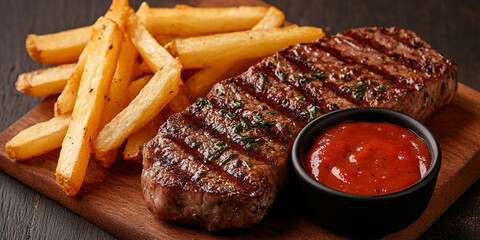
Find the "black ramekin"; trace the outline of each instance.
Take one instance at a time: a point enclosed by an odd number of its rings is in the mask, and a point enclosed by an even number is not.
[[[409,116],[399,112],[380,108],[368,108],[355,108],[337,111],[324,115],[308,124],[300,133],[294,143],[292,151],[293,166],[304,195],[304,199],[309,205],[309,209],[315,219],[324,227],[345,236],[356,237],[375,237],[396,231],[407,226],[417,219],[424,211],[430,200],[435,186],[441,163],[441,150],[434,136],[427,127],[420,122]],[[401,126],[414,132],[425,141],[430,152],[431,162],[430,167],[424,177],[413,185],[397,192],[379,195],[360,195],[343,192],[328,187],[317,181],[307,173],[304,167],[304,159],[307,152],[321,132],[328,128],[343,122],[389,122]]]

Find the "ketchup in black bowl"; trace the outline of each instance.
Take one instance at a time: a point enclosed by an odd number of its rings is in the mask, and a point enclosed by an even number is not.
[[[329,187],[344,192],[363,195],[374,195],[395,192],[411,186],[423,177],[430,165],[430,156],[428,148],[425,142],[413,132],[402,127],[386,122],[345,122],[324,130],[307,153],[304,164],[305,168],[316,180]]]
[[[292,148],[292,162],[303,196],[299,201],[305,201],[308,205],[308,211],[316,222],[326,228],[345,236],[356,237],[378,237],[398,230],[407,226],[416,220],[425,210],[433,193],[441,163],[441,150],[435,138],[425,125],[402,113],[386,109],[365,107],[341,110],[326,114],[308,124],[297,137]],[[343,135],[347,142],[338,141],[333,135]],[[330,146],[334,146],[335,153],[324,152]],[[307,158],[317,158],[321,154],[326,154],[323,158],[312,161]],[[408,151],[412,152],[410,161],[406,161]],[[359,134],[359,130],[366,131],[367,135]],[[338,132],[332,135],[329,130]],[[400,139],[407,139],[403,144]],[[383,130],[391,128],[392,132]],[[324,133],[326,139],[321,140]],[[331,178],[324,182],[323,178]]]

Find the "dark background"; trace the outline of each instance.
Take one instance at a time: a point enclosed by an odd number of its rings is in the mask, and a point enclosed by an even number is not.
[[[322,27],[327,34],[333,34],[352,28],[367,26],[395,26],[411,29],[425,39],[435,49],[446,55],[458,65],[458,81],[480,91],[480,59],[480,1],[444,0],[416,1],[352,0],[348,1],[278,0],[265,0],[270,4],[274,5],[285,12],[287,20],[298,25],[308,25]],[[40,1],[18,0],[0,0],[0,78],[3,84],[0,88],[0,131],[4,130],[42,100],[24,95],[16,91],[14,86],[17,76],[21,73],[34,70],[43,66],[30,59],[24,47],[26,35],[30,33],[44,34],[92,24],[100,16],[104,14],[110,3],[109,1],[74,1],[56,0]],[[40,194],[0,171],[0,239],[112,239],[112,236],[69,210]],[[477,239],[480,235],[480,181],[476,181],[424,234],[420,239]],[[173,6],[170,0],[148,1],[151,6]],[[131,1],[131,5],[137,9],[141,1]],[[194,1],[174,1],[188,4]]]

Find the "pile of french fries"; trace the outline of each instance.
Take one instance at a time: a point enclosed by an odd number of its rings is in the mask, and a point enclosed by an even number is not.
[[[121,156],[127,161],[141,161],[143,144],[154,137],[159,127],[171,113],[182,111],[199,97],[205,96],[216,82],[237,75],[262,58],[292,44],[311,41],[324,36],[320,28],[291,26],[284,27],[284,14],[275,7],[196,8],[180,4],[173,8],[152,8],[144,2],[136,13],[129,5],[128,0],[114,0],[106,13],[90,26],[44,35],[29,34],[26,41],[27,51],[34,60],[44,64],[54,64],[55,66],[21,74],[15,84],[18,90],[31,96],[39,97],[60,94],[54,106],[55,116],[50,120],[36,124],[22,131],[6,144],[6,151],[13,160],[25,160],[61,147],[56,173],[57,182],[67,195],[76,196],[82,185],[92,153],[99,165],[108,168]],[[182,69],[197,69],[184,83],[181,79]]]

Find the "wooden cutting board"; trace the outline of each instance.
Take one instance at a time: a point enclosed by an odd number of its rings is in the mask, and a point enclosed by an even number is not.
[[[0,134],[0,169],[43,194],[56,201],[116,236],[122,238],[132,238],[189,239],[196,238],[207,239],[240,238],[244,237],[263,238],[272,237],[277,238],[310,239],[340,239],[341,237],[318,226],[308,215],[308,210],[303,207],[303,200],[296,191],[293,182],[283,193],[262,222],[250,229],[212,233],[197,227],[192,226],[171,224],[155,219],[145,205],[140,187],[141,164],[118,160],[110,170],[105,170],[97,166],[94,161],[90,162],[85,181],[78,198],[67,197],[61,189],[57,187],[54,175],[59,152],[56,150],[45,155],[23,162],[16,162],[8,158],[4,147],[5,143],[20,131],[36,123],[47,120],[53,116],[54,96],[44,101]],[[387,239],[413,239],[419,236],[472,184],[480,177],[480,93],[460,83],[457,93],[452,102],[437,113],[427,124],[439,141],[443,155],[442,165],[432,199],[426,211],[416,222],[404,229],[385,237]]]
[[[53,151],[43,156],[31,159],[25,162],[16,162],[8,158],[4,147],[5,143],[22,130],[36,123],[47,120],[53,116],[54,96],[44,101],[0,134],[0,169],[43,194],[56,201],[116,236],[121,238],[138,239],[149,238],[172,239],[227,239],[236,238],[341,239],[342,237],[330,232],[315,224],[308,214],[308,210],[303,205],[304,201],[296,190],[295,183],[291,183],[270,210],[262,222],[250,229],[211,233],[198,227],[192,226],[171,224],[155,219],[145,205],[140,187],[141,164],[129,163],[119,159],[109,171],[99,167],[92,161],[89,166],[84,184],[78,197],[74,198],[68,197],[57,187],[54,174],[59,150]],[[427,124],[435,134],[442,148],[443,160],[435,191],[427,210],[418,220],[408,227],[385,237],[387,239],[413,239],[419,236],[472,184],[480,177],[480,93],[461,84],[453,101],[433,117]],[[206,0],[196,2],[192,5],[204,6],[257,5],[265,3],[253,0],[232,1]]]

